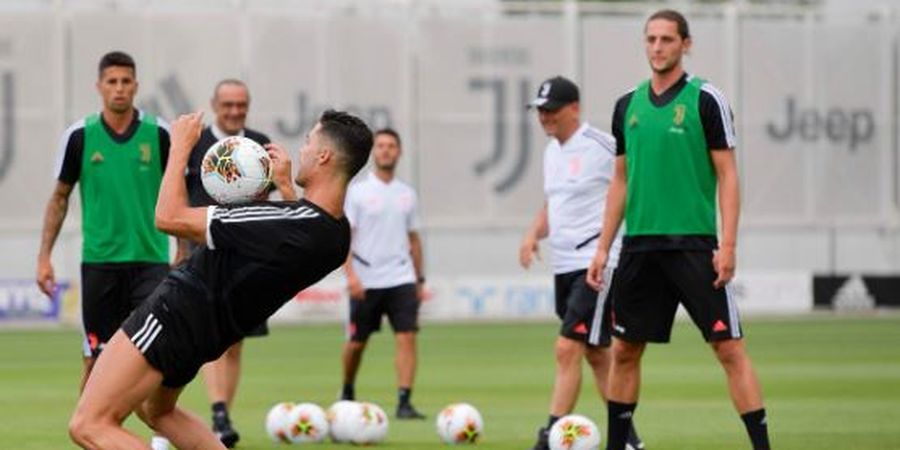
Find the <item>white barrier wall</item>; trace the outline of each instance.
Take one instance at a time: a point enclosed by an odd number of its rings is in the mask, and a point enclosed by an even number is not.
[[[610,9],[586,4],[568,12],[557,6],[542,6],[544,12],[470,1],[463,3],[403,3],[380,9],[377,2],[293,3],[216,2],[126,3],[110,10],[91,4],[80,9],[63,2],[23,9],[7,8],[0,17],[0,246],[0,278],[26,281],[33,277],[43,209],[52,187],[57,141],[67,124],[100,108],[95,86],[97,61],[104,52],[120,48],[136,56],[140,86],[138,105],[168,118],[189,110],[206,109],[215,81],[236,76],[249,82],[252,96],[250,123],[294,151],[323,108],[332,107],[353,110],[375,127],[390,125],[400,130],[406,147],[399,174],[418,188],[421,197],[427,268],[437,296],[433,316],[452,317],[459,312],[437,306],[441,295],[460,299],[460,285],[475,289],[488,279],[498,289],[530,286],[529,276],[548,287],[550,274],[546,263],[525,274],[516,263],[518,240],[542,201],[540,161],[545,139],[533,114],[522,108],[542,79],[559,73],[573,78],[582,86],[585,118],[607,130],[615,100],[648,75],[641,38],[645,6]],[[824,18],[813,9],[775,13],[749,8],[706,6],[688,11],[695,40],[687,68],[717,85],[731,101],[737,122],[744,201],[738,272],[747,271],[747,292],[780,293],[767,287],[783,282],[749,275],[772,271],[809,273],[825,271],[900,272],[900,234],[897,227],[898,180],[897,117],[897,20],[882,10]],[[53,257],[59,278],[77,280],[80,249],[77,193]],[[794,286],[786,291],[798,296],[785,310],[807,305],[806,295]],[[767,311],[774,300],[761,301]]]

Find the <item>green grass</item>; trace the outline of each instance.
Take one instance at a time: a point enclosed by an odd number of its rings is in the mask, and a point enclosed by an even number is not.
[[[764,388],[774,447],[780,449],[847,448],[900,449],[900,316],[839,319],[821,316],[792,319],[759,319],[747,322],[748,346]],[[480,409],[487,423],[481,449],[530,449],[536,428],[546,420],[553,366],[552,345],[556,328],[555,324],[524,324],[428,325],[420,335],[420,370],[413,402],[430,416],[425,422],[392,422],[386,449],[441,449],[433,429],[433,416],[445,403],[468,401]],[[732,409],[721,370],[691,324],[679,323],[669,346],[651,346],[645,357],[642,399],[636,417],[641,434],[652,450],[749,448],[742,424]],[[0,332],[0,449],[47,449],[72,448],[66,436],[66,422],[75,402],[80,365],[78,332],[71,330],[34,330]],[[341,328],[335,325],[274,328],[269,338],[249,340],[245,348],[245,369],[233,418],[243,437],[239,448],[252,449],[289,448],[269,442],[263,428],[263,417],[270,406],[279,401],[312,401],[327,407],[339,391]],[[365,358],[357,388],[358,396],[381,404],[391,414],[395,403],[392,342],[389,334],[375,335]],[[604,430],[605,414],[587,376],[577,411],[594,418]],[[184,392],[183,404],[206,417],[208,409],[202,384],[195,382]],[[144,435],[147,429],[132,419],[128,426]],[[329,444],[318,448],[354,448]]]

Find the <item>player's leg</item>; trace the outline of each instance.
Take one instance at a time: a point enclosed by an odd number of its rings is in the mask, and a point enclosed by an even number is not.
[[[178,407],[176,403],[183,387],[170,388],[160,384],[136,410],[142,421],[159,433],[165,436],[180,449],[223,449],[227,447],[218,438],[206,425],[200,417],[182,408]]]
[[[670,260],[664,266],[683,293],[683,304],[705,339],[711,346],[727,377],[732,402],[742,419],[755,449],[768,449],[769,445],[765,411],[760,386],[742,340],[743,336],[738,310],[729,286],[716,290],[713,285],[716,275],[712,263],[712,251],[695,251],[691,252],[673,252],[666,257]]]
[[[131,312],[143,303],[168,274],[170,268],[168,264],[148,264],[138,265],[130,269],[123,269],[119,275],[121,283],[128,287],[128,301],[121,303],[119,311],[120,315],[119,323],[125,320]],[[169,441],[161,435],[155,434],[151,437],[150,445],[153,450],[169,450]]]
[[[349,319],[346,332],[347,338],[342,354],[343,384],[340,399],[345,400],[355,400],[355,383],[366,347],[368,339],[372,333],[380,330],[380,326],[382,311],[382,289],[367,289],[363,299],[350,298],[350,306]]]
[[[668,342],[678,303],[673,288],[666,280],[658,264],[658,252],[640,252],[636,253],[623,253],[615,273],[612,295],[613,300],[612,317],[612,333],[615,338],[612,343],[610,370],[607,385],[607,416],[608,450],[625,450],[633,433],[633,416],[638,403],[641,381],[641,361],[647,342]]]
[[[423,419],[426,417],[413,407],[411,400],[417,366],[417,347],[416,338],[418,330],[418,313],[420,303],[416,294],[415,284],[406,284],[386,290],[384,299],[385,309],[395,335],[395,366],[398,390],[398,401],[396,415],[397,419]]]
[[[162,380],[162,374],[152,367],[124,333],[120,331],[115,334],[106,347],[103,356],[99,358],[80,398],[69,424],[69,434],[73,441],[83,448],[108,450],[123,449],[149,449],[148,445],[139,437],[124,429],[121,425],[125,418],[145,399],[149,396]]]
[[[233,427],[230,420],[229,411],[235,395],[240,375],[240,368],[243,340],[232,345],[219,358],[204,365],[201,370],[207,390],[208,397],[211,403],[212,417],[212,429],[226,447],[231,448],[239,441],[240,435]]]

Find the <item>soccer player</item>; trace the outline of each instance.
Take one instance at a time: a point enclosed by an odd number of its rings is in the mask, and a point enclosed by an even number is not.
[[[78,121],[67,129],[61,139],[56,173],[57,183],[46,208],[37,268],[37,285],[49,297],[56,289],[51,253],[68,210],[69,198],[75,184],[80,182],[82,225],[81,303],[84,334],[82,389],[97,357],[115,331],[132,310],[143,301],[164,278],[169,268],[168,237],[156,229],[153,222],[153,212],[169,149],[168,125],[153,115],[134,109],[133,102],[138,89],[135,61],[126,53],[114,51],[104,55],[99,62],[97,88],[103,102],[102,111]]]
[[[739,205],[739,185],[734,153],[735,141],[732,111],[720,91],[705,81],[685,73],[681,58],[692,47],[687,20],[677,11],[661,10],[648,17],[644,30],[645,50],[652,72],[651,78],[619,99],[615,107],[612,127],[616,142],[615,174],[608,193],[603,230],[617,230],[624,216],[626,228],[621,257],[613,285],[614,311],[612,361],[608,391],[608,450],[623,450],[638,398],[640,379],[640,361],[647,342],[668,342],[678,303],[683,305],[724,368],[733,404],[743,419],[754,449],[769,449],[766,419],[760,387],[744,345],[738,313],[728,285],[734,274]],[[611,281],[604,272],[611,260],[612,233],[603,233],[588,274],[591,284],[607,286]],[[721,241],[717,241],[716,194],[721,212]]]
[[[194,146],[190,156],[186,178],[189,202],[192,207],[216,205],[216,203],[207,193],[203,187],[200,175],[202,160],[207,150],[218,141],[229,136],[243,136],[262,145],[270,144],[270,140],[266,135],[245,127],[250,103],[249,91],[245,83],[236,79],[225,79],[216,84],[211,102],[211,107],[215,115],[213,123],[202,131],[199,140]],[[232,406],[237,390],[241,368],[242,340],[233,345],[218,359],[203,366],[201,370],[207,389],[212,411],[212,428],[226,447],[231,448],[239,441],[239,435],[232,425],[228,412]],[[247,336],[264,336],[268,334],[268,328],[265,322],[250,332]],[[199,244],[189,244],[189,252],[203,246]]]
[[[520,265],[528,269],[539,250],[538,241],[549,237],[555,281],[556,312],[562,323],[555,345],[556,372],[547,425],[539,429],[535,450],[547,450],[549,428],[562,416],[571,413],[577,400],[581,384],[581,359],[586,359],[592,368],[597,388],[601,396],[605,398],[609,362],[610,328],[608,288],[600,292],[587,284],[585,277],[599,237],[607,232],[600,228],[603,209],[596,206],[603,204],[612,175],[615,146],[613,137],[580,120],[579,88],[571,80],[558,76],[542,82],[536,98],[527,106],[537,109],[539,122],[550,139],[544,151],[544,183],[545,201],[522,240],[519,252]],[[612,231],[610,241],[616,243],[606,275],[611,278],[618,255],[618,240]],[[644,448],[632,428],[629,443],[635,448]]]
[[[159,230],[206,245],[193,253],[185,263],[169,273],[161,285],[126,320],[107,345],[85,387],[69,425],[70,438],[83,448],[104,450],[148,448],[139,438],[121,426],[124,419],[133,411],[152,428],[170,439],[177,448],[190,449],[226,448],[200,418],[176,406],[179,394],[204,363],[214,360],[270,316],[300,290],[316,282],[344,263],[350,244],[350,226],[342,212],[347,183],[366,162],[372,146],[372,133],[360,119],[342,112],[325,111],[308,135],[299,156],[300,165],[294,182],[304,188],[304,199],[284,202],[258,202],[237,206],[189,207],[184,175],[190,152],[201,134],[202,116],[198,113],[182,116],[172,124],[172,149],[160,189],[155,218]],[[282,188],[290,183],[290,159],[281,147],[270,144],[267,148],[272,158],[275,181]]]
[[[424,419],[424,415],[417,411],[410,402],[416,369],[416,338],[419,306],[424,294],[424,281],[421,241],[418,234],[417,199],[415,191],[408,185],[395,177],[395,171],[402,149],[400,136],[394,129],[384,128],[374,134],[373,160],[375,168],[366,178],[351,185],[346,200],[345,211],[353,229],[352,249],[344,266],[350,297],[350,313],[347,342],[342,355],[344,381],[341,398],[347,400],[355,399],[354,384],[368,339],[372,333],[380,330],[383,315],[387,315],[394,332],[396,346],[395,361],[398,389],[398,402],[396,413],[397,419]]]

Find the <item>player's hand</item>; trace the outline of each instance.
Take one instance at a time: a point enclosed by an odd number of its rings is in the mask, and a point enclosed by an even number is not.
[[[48,259],[39,258],[37,272],[36,281],[40,290],[49,297],[51,298],[57,287],[55,281],[54,270],[51,261]]]
[[[734,276],[736,263],[735,260],[735,253],[733,248],[723,247],[713,253],[713,265],[714,269],[717,274],[717,277],[713,284],[716,289],[719,289],[725,286]]]
[[[273,180],[277,186],[283,183],[291,184],[291,167],[292,161],[289,155],[285,149],[279,145],[274,143],[264,144],[264,146],[272,162]]]
[[[540,250],[539,249],[538,240],[529,234],[525,236],[520,246],[519,253],[519,262],[522,267],[529,270],[534,258],[541,260]]]
[[[426,292],[425,283],[423,282],[418,282],[415,284],[416,294],[417,299],[420,303],[424,301],[426,297]]]
[[[185,114],[178,117],[171,125],[170,131],[171,139],[171,152],[189,154],[193,147],[199,140],[203,125],[202,119],[203,113],[200,111],[192,113]]]
[[[360,301],[365,300],[365,290],[361,282],[358,277],[349,277],[347,281],[348,283],[348,290],[351,300],[356,300]]]
[[[603,277],[608,258],[608,252],[600,249],[598,249],[588,269],[586,276],[586,281],[594,290],[601,291],[604,282]]]

